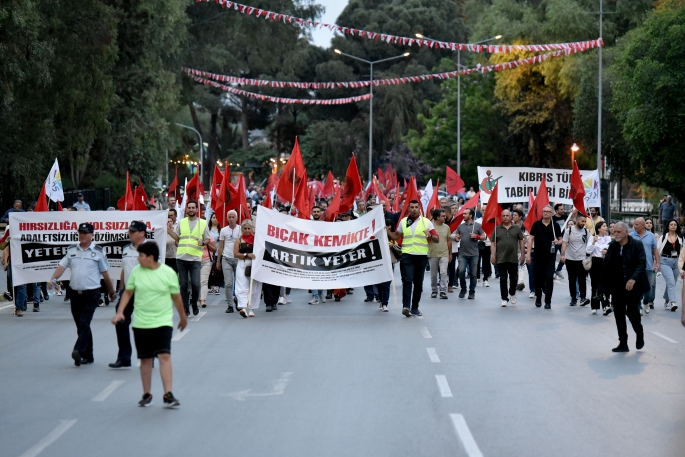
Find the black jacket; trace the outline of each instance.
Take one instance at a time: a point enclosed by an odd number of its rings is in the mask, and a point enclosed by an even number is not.
[[[600,289],[605,293],[615,294],[620,290],[625,291],[625,285],[630,279],[635,280],[635,284],[633,288],[632,292],[640,296],[651,289],[646,273],[646,257],[644,248],[642,242],[629,236],[627,244],[623,246],[622,256],[620,250],[621,246],[617,241],[612,241],[607,250],[603,264]]]

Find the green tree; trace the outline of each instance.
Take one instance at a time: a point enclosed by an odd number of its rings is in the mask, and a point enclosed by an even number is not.
[[[685,7],[679,0],[663,3],[661,8],[650,14],[642,26],[629,32],[621,42],[619,53],[611,70],[613,95],[612,108],[623,130],[623,135],[634,152],[633,158],[639,178],[649,185],[666,188],[680,198],[685,198],[685,184],[682,178],[682,172],[685,168],[685,156],[682,152],[682,145],[685,139],[685,125],[682,117],[685,112],[685,94],[682,89],[685,82],[685,49],[681,44],[685,38]]]

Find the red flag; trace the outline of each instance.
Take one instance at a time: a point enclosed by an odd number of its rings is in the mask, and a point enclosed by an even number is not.
[[[574,207],[578,210],[580,214],[584,215],[587,217],[584,198],[585,198],[585,192],[583,182],[576,162],[574,160],[573,170],[571,178],[571,183],[570,196],[573,201]]]
[[[394,189],[397,194],[399,190],[397,175],[397,173],[396,172],[392,172],[392,177],[388,187],[386,190],[388,192]],[[387,172],[386,170],[386,174],[387,176]]]
[[[124,195],[118,200],[117,205],[118,209],[122,211],[132,210],[134,205],[134,196],[131,188],[130,177],[129,173],[127,170],[126,179],[126,190]]]
[[[416,183],[415,178],[412,176],[408,185],[403,195],[405,202],[400,215],[398,222],[397,229],[399,229],[401,220],[406,217],[409,213],[409,207],[410,202],[414,200],[419,201],[420,211],[423,216],[423,208],[420,202],[420,199]]]
[[[134,201],[132,210],[148,210],[147,204],[148,198],[139,177],[139,184],[134,191],[134,195],[133,199]]]
[[[178,180],[178,167],[176,167],[175,170],[175,176],[171,183],[169,184],[168,193],[169,196],[173,195],[175,197],[177,196]]]
[[[199,166],[194,177],[191,180],[187,182],[185,191],[188,196],[187,199],[188,202],[192,200],[198,202],[198,186],[200,178],[199,177]]]
[[[338,193],[333,195],[331,202],[324,213],[324,221],[334,222],[336,217],[340,212],[340,207],[341,201],[340,194]]]
[[[237,210],[239,217],[239,222],[242,223],[242,221],[251,218],[250,207],[246,200],[246,187],[245,182],[244,175],[240,174],[237,189],[237,205],[238,205],[235,209]]]
[[[451,168],[448,165],[446,168],[446,188],[447,192],[451,195],[455,195],[465,184],[458,174]]]
[[[496,225],[501,224],[501,217],[502,209],[498,202],[498,184],[497,182],[491,194],[483,215],[481,226],[488,237],[491,237]]]
[[[549,198],[545,179],[543,178],[533,204],[529,211],[527,216],[524,222],[524,226],[529,233],[534,223],[542,219],[542,211],[544,207],[549,205]]]
[[[45,182],[44,182],[39,195],[36,206],[34,207],[34,211],[37,212],[42,212],[49,211],[49,210],[46,191],[45,186],[46,186]]]
[[[278,184],[280,180],[279,176],[275,173],[271,173],[268,179],[267,185],[265,191],[266,193],[270,193],[272,189],[278,188]]]
[[[393,213],[398,213],[400,210],[400,200],[401,196],[398,188],[395,193],[392,209]]]
[[[374,178],[373,181],[373,186],[374,192],[376,195],[379,201],[385,206],[387,212],[388,211],[390,210],[390,203],[387,198],[380,189],[378,181]]]
[[[298,211],[298,218],[305,219],[310,219],[311,213],[311,202],[308,193],[307,177],[306,170],[303,179],[303,180],[297,188],[297,191],[294,204]]]
[[[426,211],[428,215],[427,217],[432,220],[432,210],[441,208],[438,200],[439,192],[438,193],[440,183],[438,178],[437,183],[434,189],[431,197],[428,203]]]
[[[57,201],[57,211],[63,211],[63,208],[60,201]]]
[[[382,170],[379,166],[377,170],[378,184],[379,184],[385,188],[387,187],[387,179],[385,174],[383,170]]]
[[[535,199],[532,190],[530,190],[529,193],[529,210],[533,207],[534,201]]]
[[[271,194],[270,192],[266,194],[266,197],[263,203],[263,206],[269,209],[273,209],[273,205],[271,199]]]
[[[223,174],[219,168],[217,164],[215,164],[214,172],[213,174],[210,193],[210,203],[212,210],[216,211],[216,203],[219,192],[223,179]]]
[[[468,209],[472,209],[476,207],[478,203],[480,195],[480,191],[477,193],[463,205],[449,223],[450,231],[454,232],[457,228],[463,221],[463,213]]]
[[[226,214],[230,209],[235,209],[238,201],[237,191],[230,183],[230,171],[228,163],[226,163],[226,167],[223,175],[221,184],[219,188],[219,192],[217,196],[215,208],[217,219],[221,227],[225,227],[227,225]]]
[[[355,156],[353,155],[347,170],[346,175],[345,187],[343,194],[343,199],[340,205],[340,212],[343,213],[348,211],[353,207],[356,197],[362,190],[362,185],[358,170]]]
[[[293,202],[298,192],[298,187],[303,181],[306,186],[306,179],[302,179],[306,177],[306,171],[301,154],[297,137],[290,157],[283,170],[278,184],[276,188],[276,193],[281,200],[285,202]]]
[[[327,177],[325,181],[325,184],[321,193],[321,196],[325,198],[329,198],[333,196],[334,192],[334,178],[332,172],[329,170]]]

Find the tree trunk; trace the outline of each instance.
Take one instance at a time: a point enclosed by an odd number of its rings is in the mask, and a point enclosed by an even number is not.
[[[197,114],[192,101],[188,102],[189,109],[192,119],[194,128],[201,134],[199,135],[203,135],[201,125],[198,119]]]
[[[246,97],[241,97],[241,125],[242,141],[242,145],[243,149],[248,149],[249,145],[249,137],[248,114],[248,103]]]

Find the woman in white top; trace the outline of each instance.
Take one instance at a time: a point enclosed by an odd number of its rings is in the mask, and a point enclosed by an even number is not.
[[[592,255],[592,266],[590,270],[591,286],[591,298],[600,298],[602,302],[602,307],[604,310],[604,315],[608,315],[607,309],[610,309],[608,298],[604,297],[599,297],[599,287],[604,256],[612,239],[608,234],[608,227],[604,221],[598,221],[595,227],[595,231],[596,235],[589,237],[586,250],[587,253]],[[591,314],[597,314],[597,309],[593,309]]]
[[[666,282],[666,289],[663,296],[665,300],[665,308],[674,312],[678,309],[676,290],[676,284],[679,274],[678,262],[684,243],[679,223],[674,219],[669,221],[662,236],[657,239],[657,247],[660,257],[661,272]]]
[[[242,222],[241,227],[242,236],[234,243],[234,256],[238,261],[236,272],[235,289],[235,295],[238,301],[237,306],[242,317],[254,317],[253,310],[259,308],[261,293],[262,283],[256,280],[251,279],[248,270],[251,272],[252,260],[256,258],[253,252],[254,246],[253,223],[249,218]]]

